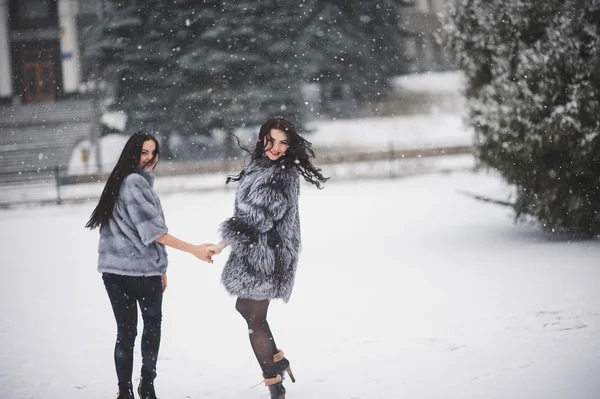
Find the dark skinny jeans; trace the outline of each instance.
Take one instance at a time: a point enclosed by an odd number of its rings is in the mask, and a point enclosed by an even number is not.
[[[114,358],[120,390],[131,386],[133,367],[134,345],[137,333],[137,322],[138,318],[137,305],[139,303],[144,326],[142,335],[141,348],[142,360],[141,377],[147,381],[153,381],[156,376],[156,368],[161,336],[162,306],[162,285],[160,276],[141,277],[120,275],[108,273],[103,273],[102,277],[112,306],[117,326],[117,336],[114,353]]]

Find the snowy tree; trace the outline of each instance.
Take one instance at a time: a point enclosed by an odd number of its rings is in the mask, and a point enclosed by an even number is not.
[[[343,0],[308,0],[299,5],[301,12],[299,34],[297,42],[299,57],[303,66],[303,71],[307,79],[320,82],[324,88],[323,105],[332,100],[348,95],[362,104],[366,101],[380,99],[388,94],[390,77],[407,70],[407,61],[403,52],[402,14],[405,7],[412,5],[411,1],[390,0],[378,2],[350,2]]]
[[[98,28],[93,41],[87,48],[87,57],[98,63],[103,74],[112,83],[114,100],[110,108],[124,111],[129,115],[128,128],[134,130],[139,127],[157,131],[167,135],[175,130],[184,134],[209,134],[210,129],[219,128],[230,131],[239,126],[258,124],[273,115],[281,115],[297,122],[297,128],[302,126],[302,108],[301,87],[303,76],[297,70],[295,47],[289,43],[294,21],[293,14],[283,1],[268,0],[257,3],[250,1],[235,1],[227,2],[208,0],[200,2],[193,0],[132,0],[128,2],[107,0],[106,21]]]
[[[481,163],[497,170],[506,180],[518,189],[514,205],[517,216],[533,215],[548,229],[590,235],[600,233],[600,71],[600,0],[548,0],[543,2],[519,0],[460,0],[449,15],[446,30],[448,40],[468,78],[466,93],[468,99],[469,121],[476,131],[475,144],[476,156]]]
[[[180,73],[175,67],[173,55],[177,52],[177,44],[179,37],[178,23],[172,21],[182,20],[177,15],[185,11],[185,2],[180,1],[167,8],[161,0],[133,0],[126,2],[106,0],[106,19],[97,29],[92,41],[86,48],[86,57],[98,63],[101,74],[111,83],[113,100],[110,109],[125,111],[128,116],[128,128],[132,130],[142,129],[161,132],[165,135],[174,130],[184,130],[184,122],[176,115],[177,97],[183,88],[184,82]]]
[[[113,101],[110,108],[128,113],[128,130],[143,128],[167,135],[174,131],[186,134],[208,134],[212,129],[219,128],[230,132],[237,127],[256,125],[275,114],[292,119],[301,130],[304,118],[303,111],[302,85],[311,79],[333,86],[342,84],[350,89],[352,97],[360,102],[383,97],[387,92],[389,78],[405,66],[400,43],[400,9],[406,0],[387,0],[382,2],[348,3],[343,1],[307,0],[216,1],[212,0],[106,0],[105,20],[97,29],[93,40],[86,48],[86,57],[98,63],[101,74],[111,83]]]
[[[190,117],[200,126],[230,130],[234,127],[259,124],[271,116],[280,115],[297,122],[299,128],[302,122],[302,102],[301,91],[302,77],[299,73],[294,47],[290,42],[290,29],[293,25],[293,15],[277,0],[264,0],[259,2],[245,1],[215,2],[209,13],[212,23],[188,45],[188,50],[177,61],[179,66],[193,85],[187,89],[182,99],[186,106]]]

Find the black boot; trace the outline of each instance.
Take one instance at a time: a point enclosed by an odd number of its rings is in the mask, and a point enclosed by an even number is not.
[[[291,381],[295,383],[295,378],[293,374],[291,369],[289,360],[284,357],[284,352],[281,350],[279,350],[278,353],[273,356],[274,361],[277,367],[278,373],[281,377],[282,381],[285,379],[285,375],[286,371],[290,377]]]
[[[119,390],[118,394],[117,399],[134,399],[132,384],[130,382],[128,383],[119,383]]]
[[[269,389],[271,399],[285,399],[286,390],[281,381],[281,377],[282,376],[278,375],[274,378],[265,378],[264,380],[265,384]]]
[[[138,388],[138,392],[140,399],[157,399],[155,392],[154,385],[153,381],[145,379],[142,377],[139,384]]]

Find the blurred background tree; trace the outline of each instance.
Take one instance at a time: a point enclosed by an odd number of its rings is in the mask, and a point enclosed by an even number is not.
[[[600,0],[552,0],[544,1],[460,0],[449,15],[446,31],[448,40],[467,79],[466,94],[468,98],[469,122],[476,132],[475,145],[476,156],[480,163],[496,170],[518,190],[514,204],[517,216],[533,215],[548,229],[587,235],[599,234],[600,227],[600,70]]]
[[[177,117],[177,97],[181,95],[185,83],[177,66],[175,57],[180,39],[179,29],[183,24],[180,16],[186,12],[182,2],[173,2],[175,7],[165,7],[162,0],[133,0],[126,2],[111,0],[106,0],[105,20],[97,27],[86,47],[85,57],[91,62],[98,64],[98,70],[102,77],[107,80],[111,88],[111,110],[124,111],[128,117],[128,128],[133,130],[144,129],[152,131],[183,130],[183,121]]]
[[[407,72],[409,61],[405,55],[404,48],[403,9],[413,4],[409,1],[351,2],[340,0],[309,0],[304,4],[298,41],[298,53],[302,63],[305,80],[321,83],[321,102],[324,109],[332,112],[331,105],[338,101],[348,97],[359,107],[370,101],[379,100],[389,94],[390,88],[389,79],[393,76]]]
[[[325,105],[342,98],[361,106],[370,101],[382,98],[389,92],[389,77],[407,70],[408,62],[403,52],[402,10],[413,2],[406,0],[388,0],[380,2],[349,3],[339,0],[277,0],[253,1],[133,0],[127,1],[107,0],[104,21],[96,27],[86,47],[86,60],[97,64],[99,72],[111,87],[109,109],[128,113],[128,130],[143,128],[168,136],[174,132],[184,135],[209,135],[214,128],[230,132],[239,127],[256,125],[273,115],[289,117],[301,130],[305,122],[303,85],[310,82],[319,83],[323,110],[334,112]]]

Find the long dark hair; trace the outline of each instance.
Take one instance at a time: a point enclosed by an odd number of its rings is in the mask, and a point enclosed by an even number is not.
[[[280,130],[286,134],[288,143],[288,147],[285,152],[276,162],[281,162],[288,166],[295,166],[304,179],[321,190],[322,184],[330,178],[322,176],[321,169],[316,167],[310,162],[310,158],[314,158],[315,154],[312,148],[312,143],[300,136],[292,123],[284,118],[277,116],[269,119],[263,123],[260,129],[255,149],[252,152],[240,144],[239,139],[237,141],[240,148],[250,154],[252,159],[260,159],[265,156],[265,137],[271,139],[270,133],[271,129],[275,129]],[[227,177],[226,183],[239,181],[244,177],[244,169],[237,175]]]
[[[121,186],[126,177],[140,167],[140,158],[144,142],[149,140],[153,140],[156,146],[155,153],[149,164],[153,163],[159,153],[159,144],[156,138],[152,134],[142,131],[138,131],[132,135],[126,143],[116,164],[105,185],[98,204],[92,213],[90,218],[85,227],[91,229],[102,226],[108,222],[119,199],[119,195]]]

